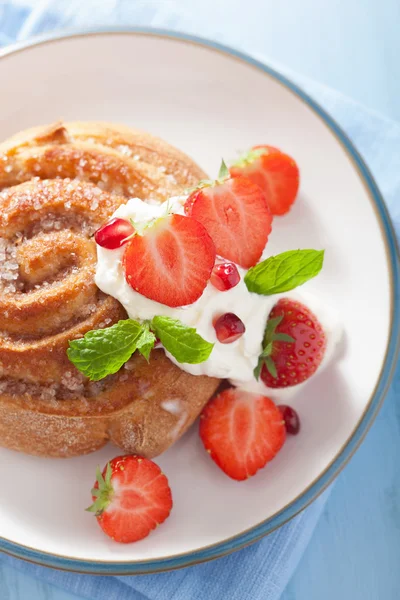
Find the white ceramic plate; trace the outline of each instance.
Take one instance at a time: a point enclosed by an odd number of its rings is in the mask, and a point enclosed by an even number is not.
[[[354,148],[328,116],[292,84],[264,66],[234,51],[187,37],[160,32],[129,31],[84,34],[45,40],[5,53],[0,63],[2,87],[0,138],[4,138],[20,129],[57,120],[102,120],[126,123],[158,135],[190,154],[208,173],[216,175],[221,156],[228,158],[254,144],[266,142],[281,147],[296,158],[301,170],[301,194],[290,215],[275,222],[270,244],[271,252],[300,247],[326,248],[326,261],[322,274],[307,284],[307,289],[338,310],[346,336],[333,362],[292,400],[302,418],[302,434],[289,440],[277,458],[254,478],[242,483],[233,482],[217,469],[201,447],[196,427],[157,461],[168,476],[174,494],[174,509],[168,521],[148,538],[134,545],[119,545],[108,540],[85,509],[96,466],[104,463],[118,452],[111,446],[87,457],[65,460],[35,458],[0,449],[2,480],[0,495],[0,549],[48,565],[96,573],[126,573],[147,572],[187,565],[227,553],[265,535],[300,511],[326,486],[354,451],[372,420],[385,391],[396,352],[395,343],[400,328],[393,298],[398,287],[396,251],[393,234],[378,190]]]

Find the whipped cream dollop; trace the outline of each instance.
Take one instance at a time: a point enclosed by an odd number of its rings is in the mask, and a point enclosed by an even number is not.
[[[97,246],[97,264],[95,282],[100,289],[118,300],[124,307],[130,318],[141,321],[151,319],[158,314],[177,319],[186,325],[193,328],[206,340],[215,344],[209,359],[201,364],[178,363],[173,356],[166,352],[169,358],[183,370],[194,375],[205,375],[222,379],[229,379],[235,385],[249,391],[265,393],[267,389],[270,396],[278,398],[286,397],[303,384],[289,388],[275,389],[267,388],[260,379],[257,383],[253,372],[262,349],[262,341],[267,320],[269,313],[280,297],[288,297],[301,301],[315,313],[324,329],[327,341],[327,348],[321,369],[330,359],[341,332],[337,319],[332,312],[322,308],[314,297],[308,294],[289,292],[268,296],[262,296],[248,291],[244,281],[245,270],[237,266],[242,280],[237,285],[229,290],[221,292],[209,282],[200,298],[191,305],[176,308],[172,308],[154,301],[133,290],[126,281],[122,262],[125,247],[110,250]],[[148,204],[137,198],[133,198],[116,210],[113,216],[145,224],[150,220],[171,213],[184,214],[184,206],[187,196],[177,196],[162,204]],[[245,333],[233,343],[223,344],[218,341],[213,324],[215,317],[228,312],[234,313],[241,319],[246,328]],[[264,251],[263,259],[267,257]]]

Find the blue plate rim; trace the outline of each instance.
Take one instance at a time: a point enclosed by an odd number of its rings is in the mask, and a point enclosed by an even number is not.
[[[400,262],[396,236],[383,198],[373,177],[361,156],[343,130],[323,108],[288,78],[262,62],[241,51],[206,38],[162,28],[117,26],[107,27],[73,29],[42,35],[8,46],[0,51],[0,59],[31,47],[67,38],[114,34],[131,34],[170,38],[214,50],[235,58],[263,72],[277,81],[299,98],[322,120],[342,146],[351,160],[368,192],[381,227],[388,257],[388,265],[391,277],[391,332],[379,380],[369,403],[352,434],[327,468],[303,493],[273,516],[246,531],[207,547],[166,558],[135,561],[121,561],[115,562],[86,560],[52,554],[22,545],[0,537],[0,551],[36,564],[67,571],[103,575],[128,575],[157,573],[190,566],[224,556],[251,544],[274,531],[289,521],[303,510],[323,492],[345,466],[360,445],[379,411],[392,379],[400,346],[400,312],[399,308],[400,292]]]

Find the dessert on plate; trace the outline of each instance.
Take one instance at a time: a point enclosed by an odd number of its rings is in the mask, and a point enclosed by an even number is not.
[[[267,244],[271,230],[292,207],[299,189],[299,170],[293,158],[273,146],[255,146],[228,167],[223,160],[217,179],[210,179],[189,157],[158,138],[123,126],[96,122],[58,123],[21,132],[0,145],[0,446],[45,457],[69,457],[92,452],[111,441],[127,454],[113,459],[97,474],[91,507],[104,531],[117,542],[139,541],[169,516],[173,501],[166,477],[151,460],[175,442],[201,414],[199,433],[206,451],[225,474],[238,481],[247,479],[272,460],[283,446],[287,435],[300,432],[299,414],[286,401],[330,359],[340,331],[334,319],[310,296],[294,290],[321,272],[324,250],[294,248],[272,256]]]

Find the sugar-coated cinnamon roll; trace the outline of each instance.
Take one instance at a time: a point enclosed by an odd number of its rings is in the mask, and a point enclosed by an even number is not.
[[[173,365],[160,349],[153,351],[149,363],[136,354],[119,372],[99,382],[91,382],[77,371],[65,354],[69,340],[80,338],[88,331],[108,326],[128,316],[116,300],[100,292],[94,282],[96,250],[92,235],[128,197],[136,196],[151,201],[161,201],[196,183],[204,174],[187,156],[148,134],[104,123],[58,123],[52,126],[36,128],[20,133],[0,145],[0,324],[0,446],[43,456],[68,457],[93,451],[111,440],[125,451],[152,457],[165,450],[189,427],[218,385],[218,380],[190,375]],[[173,400],[174,411],[164,409],[169,400]]]

